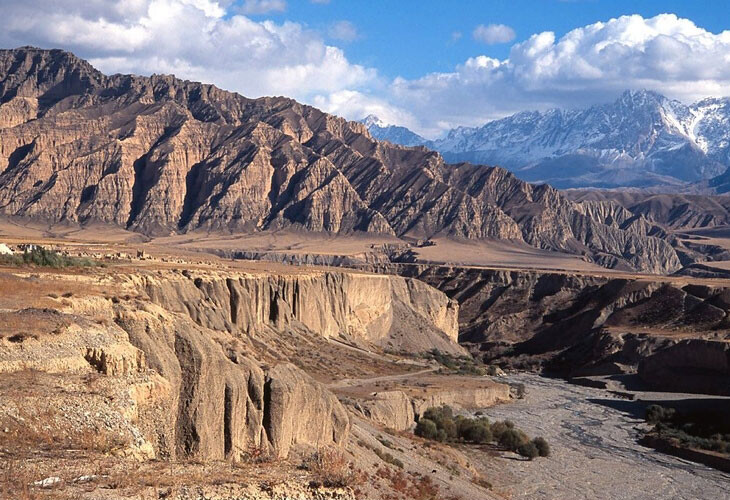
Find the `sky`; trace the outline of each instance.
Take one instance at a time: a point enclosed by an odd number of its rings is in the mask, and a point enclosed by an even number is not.
[[[687,103],[709,96],[730,96],[730,6],[726,0],[301,0],[0,0],[5,26],[0,32],[0,47],[10,48],[24,45],[68,49],[107,73],[172,73],[179,77],[206,82],[248,96],[285,95],[353,120],[373,113],[387,123],[406,126],[432,139],[457,126],[473,126],[520,111],[580,107],[613,100],[625,89],[650,89]]]

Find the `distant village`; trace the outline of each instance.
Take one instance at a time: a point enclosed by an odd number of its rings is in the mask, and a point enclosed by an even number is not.
[[[96,249],[86,251],[80,250],[78,246],[57,245],[41,245],[29,243],[11,244],[0,242],[0,256],[5,255],[14,255],[28,253],[41,249],[49,250],[67,257],[74,257],[110,261],[131,261],[140,260],[182,264],[188,262],[182,259],[177,258],[153,256],[149,254],[144,250],[139,249],[134,252],[120,251],[104,251]]]

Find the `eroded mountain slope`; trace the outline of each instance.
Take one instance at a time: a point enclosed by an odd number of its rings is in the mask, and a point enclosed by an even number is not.
[[[54,221],[86,222],[99,221],[151,234],[206,229],[246,232],[287,227],[339,233],[360,231],[426,239],[436,235],[459,238],[523,240],[538,247],[578,254],[603,265],[655,272],[675,271],[680,265],[676,254],[669,243],[634,226],[599,217],[548,187],[535,187],[496,167],[446,165],[440,155],[424,148],[406,148],[374,140],[362,123],[349,122],[285,98],[250,99],[209,86],[165,76],[103,75],[85,62],[66,52],[26,48],[0,51],[0,211],[5,214]]]

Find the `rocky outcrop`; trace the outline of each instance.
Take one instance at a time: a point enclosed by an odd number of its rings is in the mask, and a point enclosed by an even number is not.
[[[393,430],[402,431],[410,429],[415,424],[415,415],[412,400],[405,392],[396,390],[394,391],[386,391],[374,393],[367,400],[359,401],[355,404],[355,409],[362,413],[363,415],[376,423]]]
[[[575,190],[565,191],[565,196],[571,199],[582,202],[594,202],[609,201],[620,205],[635,215],[641,216],[653,222],[675,230],[685,230],[726,226],[730,223],[730,197],[674,193],[657,193],[637,191],[607,191],[593,190],[589,191]]]
[[[139,283],[153,301],[168,310],[189,316],[199,325],[218,330],[242,332],[253,336],[267,328],[282,329],[300,325],[326,338],[345,336],[356,341],[385,346],[396,346],[418,352],[436,347],[451,352],[462,352],[458,345],[457,303],[431,287],[417,280],[392,276],[349,272],[304,271],[278,275],[254,274],[246,275],[186,272],[160,279],[150,274],[129,278]]]
[[[697,339],[690,339],[678,342],[670,347],[659,351],[641,361],[638,372],[641,378],[654,389],[662,391],[721,395],[730,397],[730,342],[712,341]]]
[[[270,370],[267,374],[264,388],[265,410],[263,423],[269,440],[279,457],[286,457],[292,445],[300,443],[321,446],[328,443],[343,444],[349,435],[350,421],[347,412],[334,395],[297,368],[289,364],[281,364]]]
[[[338,233],[369,232],[417,238],[444,236],[459,238],[524,240],[532,246],[580,255],[604,266],[663,273],[679,269],[679,260],[671,245],[660,236],[647,234],[645,224],[622,223],[586,210],[550,187],[529,185],[500,168],[469,165],[446,165],[439,154],[420,147],[408,148],[374,140],[362,123],[348,122],[286,98],[250,99],[209,86],[165,76],[104,75],[70,53],[27,48],[0,51],[0,213],[53,221],[102,222],[145,233],[165,233],[203,229],[242,232],[287,228]]]
[[[470,410],[483,409],[501,402],[505,402],[510,400],[510,389],[508,385],[504,384],[491,384],[490,386],[481,388],[473,388],[461,389],[457,388],[448,390],[443,389],[434,391],[426,397],[414,397],[413,404],[415,414],[420,416],[429,408],[446,405]]]
[[[288,343],[305,339],[314,347],[338,338],[345,348],[365,352],[394,344],[413,351],[441,346],[454,353],[464,353],[456,342],[458,305],[443,294],[416,280],[357,272],[298,269],[277,272],[198,269],[106,273],[105,269],[88,277],[53,276],[54,282],[83,279],[92,289],[112,283],[117,293],[125,296],[78,292],[59,299],[47,298],[57,307],[4,312],[2,320],[19,327],[22,335],[0,335],[0,374],[30,370],[69,375],[100,373],[117,392],[112,399],[126,402],[120,412],[123,429],[136,438],[135,456],[199,460],[239,460],[254,451],[285,459],[294,450],[344,444],[349,439],[350,421],[347,411],[330,391],[277,351]],[[28,336],[22,326],[31,325],[39,333]]]

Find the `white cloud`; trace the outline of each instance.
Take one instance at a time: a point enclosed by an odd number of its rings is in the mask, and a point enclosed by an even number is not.
[[[43,47],[58,47],[73,51],[107,73],[126,72],[143,74],[160,73],[174,73],[179,77],[213,83],[224,89],[236,91],[251,97],[266,95],[285,95],[307,102],[315,95],[371,85],[377,78],[376,70],[349,62],[341,48],[326,44],[318,33],[293,22],[276,23],[268,20],[257,22],[237,12],[234,1],[195,0],[68,0],[53,3],[43,0],[20,0],[3,6],[4,28],[0,33],[0,46],[37,45]]]
[[[286,0],[244,0],[243,4],[239,8],[240,12],[247,15],[257,15],[266,14],[272,12],[282,12],[286,10]]]
[[[247,96],[286,95],[355,120],[373,112],[389,123],[402,124],[430,138],[455,125],[477,125],[521,110],[580,106],[612,100],[625,89],[651,89],[686,102],[709,96],[730,95],[730,31],[712,33],[670,13],[646,19],[639,16],[626,16],[577,28],[558,38],[553,32],[538,33],[512,46],[505,60],[477,54],[447,72],[430,73],[414,79],[397,78],[386,82],[374,69],[350,62],[341,48],[325,43],[322,35],[296,22],[255,21],[238,12],[238,0],[67,0],[52,2],[45,0],[1,0],[4,24],[0,34],[0,46],[33,45],[69,49],[106,72],[173,73],[180,77],[208,82]]]
[[[418,127],[419,121],[410,113],[394,106],[385,100],[369,94],[353,90],[342,90],[325,95],[319,95],[314,98],[312,104],[317,107],[328,112],[353,120],[359,120],[371,114],[375,115],[385,122],[408,127]]]
[[[503,24],[489,24],[488,26],[480,25],[475,28],[472,35],[475,40],[488,44],[498,44],[510,42],[515,39],[516,34],[512,28]]]
[[[348,20],[342,20],[334,23],[329,27],[328,32],[329,37],[333,39],[347,42],[356,40],[359,36],[356,26]]]
[[[714,34],[672,14],[665,14],[645,19],[638,15],[621,17],[575,29],[558,38],[551,32],[538,33],[512,46],[508,59],[500,60],[481,55],[470,58],[448,73],[434,73],[412,80],[396,78],[391,85],[389,101],[419,117],[421,125],[416,131],[432,135],[440,129],[458,125],[475,125],[525,109],[543,109],[551,107],[574,107],[609,101],[626,89],[649,89],[686,102],[709,96],[730,95],[730,31]]]

